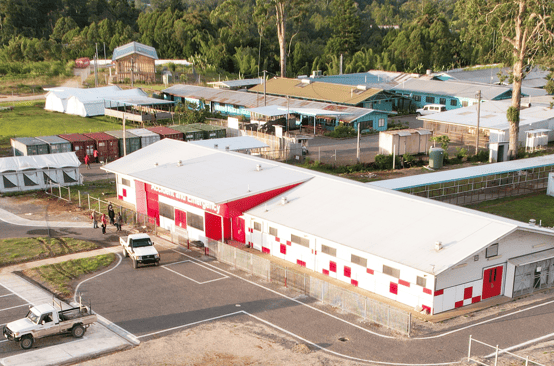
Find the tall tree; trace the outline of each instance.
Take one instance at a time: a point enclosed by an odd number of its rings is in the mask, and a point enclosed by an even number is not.
[[[521,86],[527,70],[534,64],[543,60],[554,40],[554,26],[551,15],[554,11],[554,2],[547,0],[466,0],[466,15],[468,23],[479,26],[493,28],[500,34],[503,45],[500,49],[506,51],[512,66],[513,84],[511,105],[507,112],[507,117],[510,124],[509,151],[509,159],[517,158],[517,153],[521,99]]]
[[[261,19],[265,17],[259,15],[264,13],[271,17],[273,17],[276,23],[277,31],[277,35],[279,43],[280,55],[280,63],[281,77],[286,77],[286,68],[287,54],[286,50],[287,42],[286,36],[287,24],[288,20],[293,20],[304,15],[309,0],[257,0],[256,17],[257,19]]]
[[[327,52],[334,54],[344,54],[353,55],[359,47],[360,33],[361,35],[360,26],[361,23],[356,4],[353,0],[333,0],[331,3],[331,8],[333,15],[331,18],[331,26],[334,32],[327,43]]]

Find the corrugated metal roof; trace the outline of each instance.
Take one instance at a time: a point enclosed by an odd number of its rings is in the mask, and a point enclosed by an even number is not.
[[[444,203],[409,195],[404,193],[381,189],[320,174],[303,184],[267,202],[248,211],[249,215],[260,218],[318,237],[318,243],[327,244],[338,243],[432,274],[438,274],[478,252],[501,237],[510,233],[522,226],[528,225],[515,221]],[[443,249],[437,252],[434,248],[436,242],[443,243]],[[287,203],[283,205],[280,197],[286,197]],[[554,235],[554,231],[550,231],[550,235]]]
[[[415,92],[427,94],[443,95],[453,97],[459,97],[471,99],[477,99],[476,94],[480,89],[483,100],[491,100],[512,89],[511,87],[486,84],[480,84],[456,81],[447,81],[449,82],[433,80],[409,79],[391,89],[398,93]]]
[[[554,249],[545,250],[540,252],[527,255],[515,258],[509,259],[508,262],[516,266],[520,266],[537,262],[549,259],[554,258]]]
[[[215,149],[217,144],[217,149],[222,150],[226,150],[228,146],[230,151],[236,151],[269,147],[270,146],[258,140],[253,137],[247,136],[241,136],[237,137],[222,138],[205,140],[194,141],[190,141],[190,143],[197,145]]]
[[[355,87],[340,84],[322,83],[305,79],[275,78],[267,80],[266,85],[261,84],[249,90],[252,92],[258,92],[263,93],[265,87],[266,93],[274,95],[295,97],[326,102],[353,105],[357,105],[383,91],[377,88],[359,89]]]
[[[46,141],[42,141],[36,138],[30,137],[20,137],[18,138],[11,138],[16,141],[17,141],[22,144],[27,146],[38,145],[46,145]]]
[[[133,129],[129,130],[135,135],[143,137],[154,136],[159,136],[159,134],[144,128],[140,128],[138,129]]]
[[[475,82],[487,84],[495,84],[499,82],[498,73],[501,72],[506,76],[513,70],[509,67],[502,68],[498,67],[487,68],[477,69],[473,68],[465,69],[457,69],[438,74],[445,74],[455,79],[460,81]],[[546,78],[548,71],[535,67],[523,80],[522,85],[528,95],[533,95],[534,91],[535,93],[545,93],[537,95],[543,95],[547,92],[543,89],[532,90],[535,88],[543,88],[547,81]]]
[[[101,169],[130,176],[140,180],[215,203],[223,203],[303,182],[298,186],[248,211],[247,214],[265,219],[320,238],[319,242],[338,243],[429,273],[438,274],[483,249],[500,238],[516,230],[524,230],[554,236],[554,231],[461,207],[364,184],[285,164],[238,153],[221,151],[175,140],[162,140],[107,165]],[[436,241],[443,242],[443,249],[437,252],[434,248]],[[282,204],[281,197],[286,197],[288,203]],[[260,171],[255,170],[258,163],[263,167]]]
[[[8,171],[18,171],[30,169],[58,168],[73,167],[79,167],[81,163],[74,152],[67,152],[61,153],[40,155],[24,156],[0,158],[0,173]]]
[[[509,129],[509,123],[505,114],[512,103],[509,99],[504,101],[489,101],[481,103],[480,120],[480,128],[484,128],[504,131]],[[418,117],[418,119],[427,121],[454,124],[468,126],[477,126],[477,104],[470,106],[424,116]],[[547,120],[554,118],[554,110],[547,107],[539,106],[531,106],[533,107],[521,109],[520,114],[520,126],[524,126]]]
[[[84,141],[94,141],[94,140],[88,137],[81,134],[74,133],[72,134],[61,134],[57,136],[61,137],[61,138],[71,142]]]
[[[115,137],[110,135],[103,132],[96,132],[94,133],[87,133],[83,134],[83,135],[91,138],[97,141],[102,141],[117,140]]]
[[[192,143],[168,139],[164,139],[106,165],[103,169],[128,175],[149,183],[164,187],[215,203],[220,204],[302,182],[312,177],[309,173],[290,168],[286,165],[240,153],[223,151],[196,145]],[[256,168],[257,163],[263,168],[258,172]],[[178,160],[182,161],[182,165],[178,166]]]
[[[515,160],[504,162],[468,167],[469,168],[454,169],[405,177],[393,179],[370,182],[365,184],[372,186],[381,187],[394,190],[399,190],[435,184],[455,181],[491,175],[525,170],[540,167],[554,165],[554,154],[532,158]]]
[[[232,80],[224,81],[210,82],[206,84],[211,85],[219,85],[224,86],[230,88],[239,88],[252,86],[260,84],[262,82],[262,78],[251,78],[253,79],[248,79]]]
[[[157,60],[158,56],[156,51],[154,47],[149,46],[136,42],[131,42],[125,45],[115,48],[113,52],[112,60],[116,60],[132,54],[137,54],[145,56]]]
[[[163,126],[156,126],[152,127],[148,127],[147,130],[149,130],[163,136],[168,135],[173,135],[177,134],[182,136],[183,134],[182,132]]]
[[[246,108],[255,108],[264,106],[264,99],[263,94],[239,91],[234,91],[180,84],[163,90],[163,92],[172,95],[196,99],[203,99],[207,101],[244,106]],[[349,113],[340,118],[343,121],[349,123],[369,113],[379,112],[371,109],[362,108],[312,101],[290,98],[288,101],[287,98],[267,95],[267,105],[274,105],[281,106],[286,108],[288,103],[290,108],[314,108]],[[383,113],[395,114],[395,112],[385,112]]]
[[[174,104],[177,102],[142,96],[111,96],[104,98],[106,102],[106,106],[113,107],[128,105],[140,106],[155,105],[163,105]]]
[[[398,72],[394,72],[378,70],[371,70],[367,72],[347,74],[323,76],[311,77],[310,75],[309,79],[320,82],[355,86],[358,85],[365,85],[385,90],[388,90],[399,83],[410,78],[417,78],[419,74],[409,74]]]
[[[123,131],[121,130],[113,130],[111,131],[106,131],[105,133],[118,139],[123,139]],[[126,130],[125,133],[125,138],[141,138],[128,130]]]
[[[68,142],[67,140],[63,139],[56,135],[51,135],[53,136],[41,136],[36,138],[50,144],[67,144]]]
[[[275,105],[268,105],[270,106],[266,106],[254,108],[250,108],[247,110],[251,113],[272,117],[279,116],[285,116],[287,113],[287,109],[288,108]]]

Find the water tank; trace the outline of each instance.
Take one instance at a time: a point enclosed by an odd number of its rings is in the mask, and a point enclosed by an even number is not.
[[[432,147],[429,151],[429,167],[433,169],[438,169],[442,168],[443,165],[444,151],[442,148]]]

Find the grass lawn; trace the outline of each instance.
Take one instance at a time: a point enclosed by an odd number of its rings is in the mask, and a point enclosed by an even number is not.
[[[69,133],[82,133],[104,131],[120,129],[122,125],[114,119],[104,116],[85,118],[78,116],[48,111],[44,110],[44,101],[28,101],[23,103],[19,103],[14,107],[13,111],[4,111],[0,112],[0,136],[7,137],[32,137],[48,135],[55,135]]]
[[[96,244],[89,242],[72,238],[46,238],[39,237],[35,238],[18,238],[4,239],[0,240],[0,267],[20,263],[60,256],[71,253],[92,250],[97,248]]]
[[[477,210],[528,223],[530,219],[535,219],[538,225],[542,219],[542,226],[554,227],[554,197],[543,194],[533,194],[521,196],[504,198],[480,203],[468,207]]]
[[[77,259],[39,267],[23,271],[25,275],[37,281],[42,283],[52,291],[66,297],[72,296],[71,282],[83,275],[100,270],[110,265],[116,258],[114,253],[87,258]]]

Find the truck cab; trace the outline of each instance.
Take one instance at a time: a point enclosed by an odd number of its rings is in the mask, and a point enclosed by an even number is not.
[[[125,238],[120,238],[120,243],[122,246],[122,253],[124,257],[131,257],[133,263],[133,267],[137,268],[139,264],[152,264],[159,265],[160,256],[148,234],[133,234]]]

